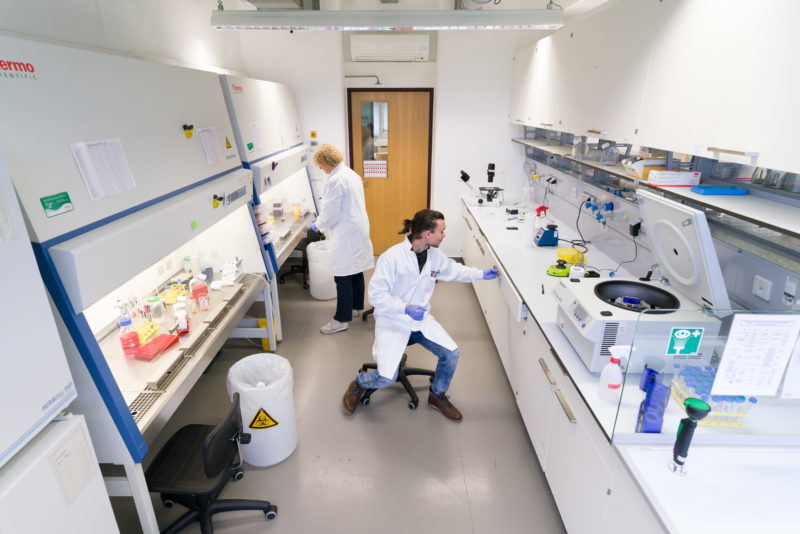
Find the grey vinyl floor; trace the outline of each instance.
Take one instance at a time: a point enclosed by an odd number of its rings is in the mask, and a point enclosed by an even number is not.
[[[314,301],[295,275],[279,286],[283,339],[276,352],[290,361],[294,372],[294,403],[299,445],[287,459],[271,467],[245,467],[245,478],[227,485],[221,497],[265,499],[278,506],[278,518],[268,522],[261,512],[227,512],[213,518],[216,533],[437,533],[564,533],[564,528],[520,416],[508,382],[470,283],[438,283],[431,311],[460,346],[461,359],[448,395],[464,415],[463,423],[453,423],[426,406],[428,382],[424,377],[412,378],[421,402],[416,411],[409,410],[407,395],[399,384],[374,394],[370,406],[360,406],[352,417],[344,414],[340,398],[362,363],[371,360],[374,320],[354,320],[347,331],[329,335],[319,334],[319,327],[332,317],[336,301]],[[225,386],[228,368],[239,359],[262,351],[250,340],[229,340],[152,446],[144,467],[169,435],[186,423],[216,424],[230,409]],[[131,499],[113,498],[113,504],[123,534],[140,532]],[[152,494],[156,516],[162,529],[186,511],[180,506],[165,508],[157,495]],[[434,368],[435,358],[418,345],[407,348],[410,366]],[[199,533],[196,524],[183,532]]]

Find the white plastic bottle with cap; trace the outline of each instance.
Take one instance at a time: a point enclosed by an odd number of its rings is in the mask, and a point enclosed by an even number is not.
[[[622,374],[620,366],[620,360],[630,351],[630,346],[613,346],[608,349],[611,353],[611,357],[608,363],[602,368],[598,388],[598,395],[605,400],[611,402],[618,403],[622,387]]]

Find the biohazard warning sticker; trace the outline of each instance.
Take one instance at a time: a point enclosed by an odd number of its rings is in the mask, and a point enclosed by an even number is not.
[[[278,425],[278,421],[273,418],[262,408],[260,408],[255,415],[253,419],[249,425],[249,428],[254,429],[260,429],[269,428]]]
[[[227,136],[225,138],[226,149],[228,149],[232,148],[232,146]]]

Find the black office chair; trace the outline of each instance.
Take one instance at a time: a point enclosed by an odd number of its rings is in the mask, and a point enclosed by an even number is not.
[[[403,354],[399,367],[396,382],[401,383],[411,399],[408,404],[409,409],[414,410],[418,407],[419,401],[418,397],[407,376],[428,376],[431,383],[433,382],[434,371],[420,368],[412,368],[406,367],[407,354]],[[370,403],[370,398],[375,389],[367,389],[360,399],[361,404],[365,406]],[[361,366],[361,371],[364,372],[370,369],[377,369],[377,363],[366,363]],[[412,345],[416,343],[408,343],[407,346]]]
[[[250,435],[243,433],[240,410],[239,394],[235,392],[232,409],[223,422],[217,426],[196,424],[184,426],[173,435],[159,452],[145,474],[149,490],[160,495],[167,508],[178,502],[190,510],[165,529],[162,534],[174,534],[198,520],[203,534],[213,534],[211,517],[214,513],[238,510],[262,510],[269,520],[277,517],[277,507],[268,501],[239,499],[233,500],[216,500],[230,478],[237,481],[243,477],[239,444],[250,442]]]
[[[303,289],[309,289],[308,268],[308,264],[306,248],[309,244],[317,241],[324,240],[324,234],[313,232],[310,228],[307,232],[306,237],[301,240],[295,248],[301,250],[302,254],[302,261],[300,265],[290,265],[288,269],[278,275],[279,283],[284,285],[286,277],[298,274],[302,276]]]

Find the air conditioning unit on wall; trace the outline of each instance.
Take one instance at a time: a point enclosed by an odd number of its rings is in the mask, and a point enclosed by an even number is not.
[[[424,62],[429,60],[430,50],[429,34],[355,34],[350,36],[350,46],[351,60],[355,62]]]

